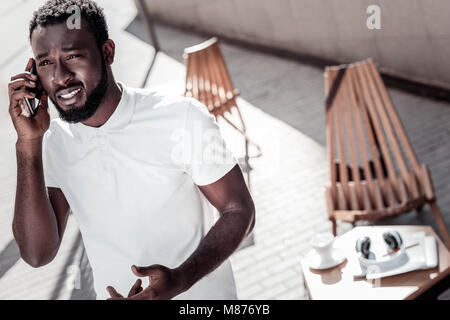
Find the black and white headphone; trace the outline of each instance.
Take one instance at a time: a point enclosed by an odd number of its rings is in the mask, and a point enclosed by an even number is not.
[[[375,255],[370,251],[371,241],[369,237],[366,236],[357,240],[355,248],[360,255],[362,257],[366,259],[374,259]],[[401,235],[396,231],[391,231],[383,233],[383,237],[384,241],[388,247],[392,250],[401,249],[403,242]]]

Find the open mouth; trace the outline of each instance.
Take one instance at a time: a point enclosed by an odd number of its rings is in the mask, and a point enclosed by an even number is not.
[[[69,106],[76,104],[79,100],[81,96],[82,90],[83,89],[80,86],[74,87],[67,89],[65,89],[60,91],[57,96],[58,100],[58,102],[62,104],[62,105]]]
[[[79,89],[76,89],[72,91],[71,92],[66,94],[60,95],[60,98],[67,99],[69,99],[73,97],[79,92],[81,91],[81,88],[77,88]]]

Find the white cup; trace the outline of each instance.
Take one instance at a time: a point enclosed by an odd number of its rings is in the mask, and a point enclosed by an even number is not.
[[[312,237],[311,241],[310,242],[312,246],[316,251],[319,255],[321,257],[322,261],[326,261],[332,259],[332,252],[334,240],[334,236],[330,233],[329,232],[325,232],[323,233],[318,233]]]

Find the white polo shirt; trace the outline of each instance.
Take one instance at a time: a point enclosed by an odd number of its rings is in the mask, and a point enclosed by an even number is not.
[[[129,88],[120,83],[123,93],[117,108],[105,124],[98,128],[86,126],[81,123],[70,124],[58,119],[53,119],[44,137],[43,150],[43,161],[46,186],[61,188],[79,225],[86,251],[93,271],[94,285],[99,300],[109,298],[106,288],[109,284],[125,297],[137,278],[131,271],[131,265],[144,266],[159,264],[172,268],[179,266],[192,254],[217,218],[217,212],[197,187],[210,184],[218,180],[231,170],[237,163],[233,155],[227,150],[214,117],[208,113],[207,108],[195,100],[177,96],[167,97],[148,90]],[[179,295],[174,299],[236,299],[235,285],[230,262],[226,260],[221,266],[198,282],[188,291]],[[148,284],[147,278],[142,278],[144,289]]]

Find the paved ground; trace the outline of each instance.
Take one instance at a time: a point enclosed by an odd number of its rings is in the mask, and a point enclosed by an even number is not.
[[[222,49],[235,85],[241,92],[240,106],[251,136],[263,148],[264,156],[253,161],[252,192],[256,205],[257,221],[254,231],[254,244],[240,250],[232,256],[239,297],[243,299],[307,299],[300,271],[300,261],[310,248],[309,239],[315,232],[331,230],[326,217],[323,189],[328,177],[325,143],[322,70],[308,65],[259,53],[222,43]],[[7,40],[9,50],[0,51],[0,88],[0,104],[4,106],[0,111],[0,151],[2,155],[0,169],[0,299],[94,299],[90,270],[75,221],[71,218],[58,256],[51,264],[39,269],[32,269],[21,260],[11,232],[12,211],[15,191],[16,168],[14,147],[15,135],[7,110],[6,86],[10,76],[22,70],[29,54],[26,38],[27,24],[32,12],[41,1],[9,1],[2,1],[0,37]],[[450,181],[447,175],[450,164],[450,130],[448,126],[450,119],[450,104],[434,101],[396,90],[389,91],[399,111],[420,160],[430,166],[441,208],[448,226],[450,226]],[[106,11],[112,37],[117,43],[117,56],[114,69],[118,79],[132,86],[140,86],[154,53],[152,47],[132,34],[143,34],[142,28],[134,19],[136,13],[132,1],[112,1],[100,0]],[[181,58],[183,48],[207,39],[175,28],[157,25],[156,29],[163,51],[157,55],[147,86],[178,92],[183,89],[184,71]],[[428,224],[437,229],[427,207],[422,214],[410,213],[396,219],[386,220],[382,224]],[[223,132],[230,147],[238,154],[243,153],[241,140],[228,126],[221,124]],[[351,225],[341,224],[338,229],[342,233],[349,229]]]

